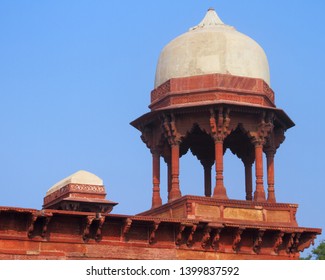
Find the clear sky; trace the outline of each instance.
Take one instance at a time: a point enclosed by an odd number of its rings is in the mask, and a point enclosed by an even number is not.
[[[128,123],[149,111],[150,92],[153,88],[155,69],[160,51],[168,42],[200,22],[209,7],[213,7],[223,21],[257,41],[264,49],[268,57],[271,75],[271,87],[275,91],[277,107],[284,109],[297,125],[286,132],[286,139],[276,154],[275,190],[278,202],[299,203],[297,218],[300,226],[325,228],[324,145],[324,88],[325,42],[324,23],[325,1],[265,1],[257,0],[243,1],[237,0],[201,1],[106,1],[102,0],[26,1],[0,0],[0,205],[41,209],[45,193],[56,182],[81,169],[92,172],[103,179],[108,193],[107,198],[120,203],[112,213],[135,214],[151,208],[151,155],[140,138],[140,133]],[[192,155],[188,154],[181,159],[181,193],[203,195],[203,170]],[[230,198],[244,199],[244,169],[239,159],[227,152],[225,158],[225,183]],[[163,201],[166,202],[166,169],[162,160],[162,181],[161,185]],[[324,233],[318,240],[324,239]]]

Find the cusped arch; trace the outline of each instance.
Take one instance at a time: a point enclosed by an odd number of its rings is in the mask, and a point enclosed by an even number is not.
[[[191,128],[182,139],[180,147],[181,151],[181,155],[183,155],[189,150],[191,150],[192,154],[197,157],[200,162],[208,160],[212,161],[213,165],[214,157],[214,143],[213,139],[209,133],[204,129],[197,123],[193,123]]]
[[[255,156],[254,149],[254,145],[252,144],[251,137],[249,131],[245,129],[244,125],[240,123],[237,126],[225,139],[224,144],[224,150],[229,149],[230,151],[244,162],[248,161],[252,163],[254,162]]]

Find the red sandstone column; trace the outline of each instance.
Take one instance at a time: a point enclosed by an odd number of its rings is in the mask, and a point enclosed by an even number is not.
[[[265,194],[263,182],[263,144],[259,142],[256,142],[255,145],[255,163],[256,183],[256,189],[254,195],[254,200],[257,201],[265,201]]]
[[[216,179],[216,184],[214,190],[213,197],[221,199],[227,199],[226,189],[225,189],[223,181],[223,140],[215,140],[215,159]]]
[[[169,194],[168,200],[169,202],[181,197],[181,194],[179,186],[179,145],[178,143],[176,144],[172,144],[171,147],[171,188]]]
[[[167,164],[167,177],[168,195],[171,189],[171,179],[172,175],[171,177],[172,172],[171,169],[171,160],[169,157]]]
[[[211,170],[212,166],[208,161],[204,161],[203,163],[204,173],[204,186],[205,196],[207,197],[211,197]]]
[[[245,169],[245,186],[246,196],[246,200],[252,200],[252,164],[247,162],[244,163]]]
[[[267,175],[268,193],[268,202],[276,202],[274,184],[274,157],[275,151],[270,149],[266,151],[267,165]]]
[[[152,208],[155,208],[162,205],[162,200],[160,194],[160,155],[158,151],[154,151],[152,152],[152,156],[153,176],[153,185],[152,204]]]

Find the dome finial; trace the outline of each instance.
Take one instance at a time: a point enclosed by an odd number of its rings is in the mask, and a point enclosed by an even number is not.
[[[210,7],[207,12],[204,18],[203,19],[198,25],[191,28],[189,29],[191,30],[195,30],[199,28],[212,27],[217,26],[224,25],[224,24],[215,11],[215,9]]]

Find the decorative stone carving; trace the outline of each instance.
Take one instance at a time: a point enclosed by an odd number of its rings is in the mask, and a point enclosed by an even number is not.
[[[128,218],[127,218],[124,223],[122,229],[122,237],[125,241],[127,239],[127,235],[130,230],[132,223],[132,219]]]
[[[176,245],[180,245],[182,240],[183,233],[186,227],[186,225],[184,224],[180,224],[176,232],[176,236],[175,243]]]
[[[308,248],[312,245],[314,245],[314,241],[316,237],[316,234],[314,233],[304,233],[301,237],[299,241],[299,243],[297,247],[297,251],[302,252],[307,248]]]
[[[165,137],[170,145],[178,145],[181,141],[181,136],[177,130],[176,125],[176,120],[174,114],[170,114],[169,116],[165,115],[163,115],[163,119],[162,126]]]
[[[215,230],[214,228],[214,233],[211,244],[211,247],[216,250],[219,250],[220,235],[222,230],[222,228],[216,228]]]
[[[195,233],[197,229],[197,224],[193,224],[191,227],[191,229],[186,243],[188,247],[192,246],[193,244],[193,238]]]
[[[280,231],[276,233],[274,238],[274,242],[273,249],[275,253],[278,253],[279,252],[279,248],[280,246],[283,242],[283,240],[284,232]]]
[[[84,241],[88,241],[90,237],[90,228],[94,219],[95,219],[95,216],[88,216],[86,217],[85,226],[83,232],[83,239]]]
[[[265,230],[258,230],[257,233],[256,237],[255,237],[253,246],[253,250],[257,255],[260,252],[261,246],[263,240],[263,236],[265,232]]]
[[[202,249],[203,248],[207,247],[209,241],[211,236],[210,237],[211,229],[209,226],[206,226],[204,229],[203,236],[201,242]]]
[[[100,241],[102,237],[102,228],[104,224],[105,220],[105,216],[101,216],[95,219],[98,220],[98,224],[97,229],[95,235],[95,239],[96,241]]]
[[[39,211],[37,212],[32,214],[30,218],[29,224],[27,232],[27,237],[32,238],[36,235],[40,235],[44,239],[48,230],[48,226],[52,217],[52,213],[46,213],[43,211]]]
[[[217,141],[222,141],[229,135],[230,131],[229,129],[230,119],[229,115],[230,111],[229,109],[223,109],[221,106],[218,110],[218,114],[216,115],[214,110],[210,108],[210,122],[211,134],[214,140]]]
[[[241,240],[241,236],[244,230],[244,228],[237,228],[234,233],[233,238],[232,247],[233,251],[237,252],[239,249],[239,245]]]
[[[154,243],[156,234],[156,230],[157,231],[160,224],[160,222],[159,221],[155,221],[150,232],[149,239],[149,244],[150,244]]]

